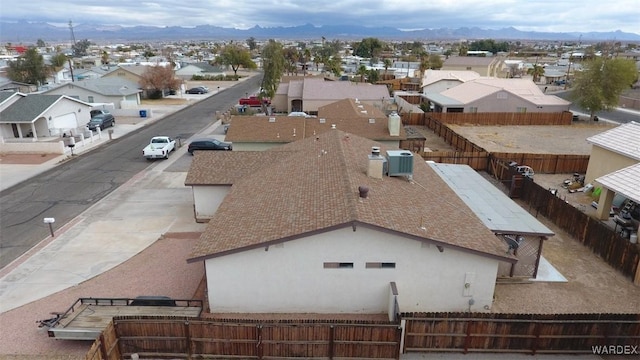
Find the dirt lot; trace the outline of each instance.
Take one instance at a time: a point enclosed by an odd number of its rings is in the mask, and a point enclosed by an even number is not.
[[[585,140],[589,137],[610,129],[614,127],[611,123],[603,122],[594,122],[592,123],[581,123],[564,126],[472,126],[450,125],[451,129],[489,152],[507,152],[553,154],[590,154],[591,145]]]

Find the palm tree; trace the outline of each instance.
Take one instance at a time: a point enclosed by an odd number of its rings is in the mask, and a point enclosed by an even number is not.
[[[535,64],[532,68],[527,69],[527,74],[533,76],[533,80],[536,84],[539,81],[540,77],[544,75],[544,67],[540,65]]]
[[[358,69],[356,74],[360,76],[360,82],[364,82],[364,78],[368,73],[367,69],[365,65],[360,65]]]
[[[389,58],[385,58],[383,61],[384,68],[385,72],[385,76],[387,73],[387,71],[390,66],[391,68],[392,62]]]

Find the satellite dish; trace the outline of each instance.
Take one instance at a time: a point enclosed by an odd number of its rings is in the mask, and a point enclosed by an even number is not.
[[[520,235],[503,235],[504,240],[508,243],[508,248],[506,252],[508,254],[513,252],[515,255],[515,252],[518,248],[524,237]]]

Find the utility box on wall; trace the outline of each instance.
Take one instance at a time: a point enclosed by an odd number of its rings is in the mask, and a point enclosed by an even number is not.
[[[404,150],[390,150],[386,151],[388,163],[388,176],[409,176],[413,175],[413,155],[410,151]]]

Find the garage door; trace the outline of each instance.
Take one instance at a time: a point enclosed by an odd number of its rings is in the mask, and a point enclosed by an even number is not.
[[[74,129],[78,126],[76,118],[76,114],[72,112],[68,114],[60,116],[53,118],[51,123],[50,128],[55,129],[53,128],[62,129]]]

